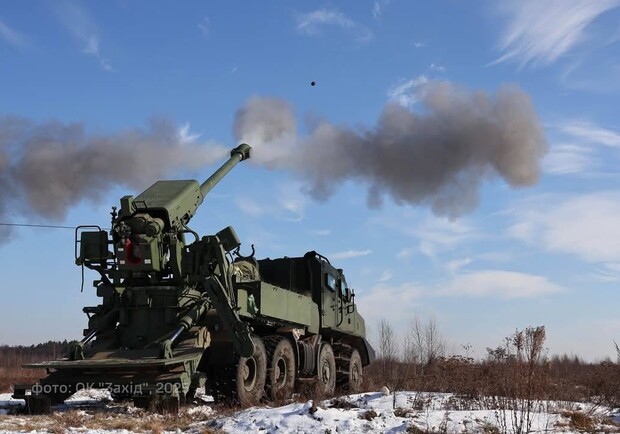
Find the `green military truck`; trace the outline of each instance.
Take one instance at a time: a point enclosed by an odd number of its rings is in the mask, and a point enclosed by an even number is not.
[[[100,273],[94,285],[102,304],[83,308],[89,319],[83,339],[73,347],[65,359],[25,365],[46,369],[48,374],[35,385],[15,385],[14,398],[24,398],[29,413],[43,413],[81,388],[108,388],[115,398],[132,399],[137,406],[172,410],[193,397],[197,388],[203,387],[217,399],[252,406],[264,398],[275,399],[290,396],[299,384],[310,382],[325,396],[333,394],[338,384],[350,392],[360,391],[363,368],[374,360],[374,351],[365,338],[365,324],[357,309],[354,292],[348,285],[342,270],[333,267],[325,257],[311,251],[300,257],[256,260],[253,253],[245,257],[239,253],[240,242],[231,226],[213,235],[200,237],[188,225],[206,195],[237,163],[250,157],[250,146],[243,144],[231,151],[230,159],[202,184],[194,180],[159,181],[136,197],[126,196],[120,200],[120,210],[113,208],[110,232],[95,226],[81,226],[76,229],[76,264]]]

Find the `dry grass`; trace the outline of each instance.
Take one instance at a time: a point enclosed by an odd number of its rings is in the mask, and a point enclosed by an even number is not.
[[[406,431],[407,433],[412,434],[427,434],[427,431],[424,430],[420,428],[413,424],[411,424],[407,427]]]
[[[339,397],[332,399],[330,402],[330,408],[349,409],[355,408],[359,408],[359,405],[356,404],[343,397]]]
[[[37,369],[27,369],[20,367],[0,367],[0,392],[11,392],[14,384],[34,384],[41,378],[45,376],[45,370]]]
[[[222,432],[209,426],[209,422],[214,418],[201,412],[190,413],[189,409],[184,409],[177,415],[162,415],[150,413],[143,411],[130,411],[126,408],[117,407],[108,409],[71,410],[56,412],[50,415],[43,416],[5,417],[0,418],[0,431],[47,431],[56,434],[64,433],[71,428],[82,428],[94,430],[124,430],[132,432],[160,434],[165,431],[186,431],[190,429],[207,434],[216,434]]]
[[[358,416],[360,419],[364,419],[368,421],[370,421],[378,416],[378,415],[375,411],[371,409],[359,414]]]
[[[54,426],[60,426],[64,428],[74,428],[83,426],[86,420],[85,414],[76,410],[72,410],[64,412],[51,414],[52,421]]]
[[[70,343],[66,341],[62,342],[50,342],[31,346],[0,346],[0,392],[11,392],[11,387],[15,384],[23,384],[34,383],[45,375],[45,370],[41,369],[28,369],[22,368],[23,363],[38,362],[46,360],[52,360],[62,357],[68,350]]]
[[[562,416],[569,419],[569,427],[576,430],[581,431],[592,431],[597,425],[597,421],[592,417],[582,412],[576,411],[571,411],[569,412],[561,412]]]

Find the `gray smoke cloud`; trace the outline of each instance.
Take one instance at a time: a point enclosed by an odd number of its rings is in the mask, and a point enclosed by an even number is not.
[[[285,100],[270,98],[253,98],[237,111],[233,127],[236,138],[254,146],[251,162],[273,169],[287,170],[305,182],[307,192],[317,199],[325,200],[345,181],[359,182],[367,186],[369,207],[377,207],[387,196],[400,204],[429,204],[436,214],[456,217],[474,209],[478,202],[481,182],[500,176],[512,187],[530,186],[536,182],[540,174],[540,161],[548,147],[530,97],[515,86],[503,87],[494,95],[466,90],[447,82],[427,82],[419,90],[419,111],[413,111],[395,103],[387,103],[374,127],[364,130],[335,125],[325,121],[316,122],[308,134],[300,135],[293,107]],[[70,207],[86,200],[98,201],[105,192],[116,186],[127,187],[137,194],[157,179],[166,179],[179,170],[203,171],[204,166],[224,159],[230,148],[211,143],[200,143],[173,123],[164,119],[153,120],[145,129],[135,128],[109,134],[89,134],[82,123],[39,122],[20,117],[4,116],[0,118],[0,219],[5,221],[24,216],[28,221],[63,221]],[[7,231],[0,231],[0,239],[7,236]]]
[[[26,216],[31,221],[41,217],[45,220],[63,221],[70,207],[85,200],[97,201],[103,193],[116,186],[128,187],[133,192],[139,192],[157,179],[164,178],[181,169],[198,170],[226,155],[227,149],[214,144],[206,146],[199,144],[169,120],[155,118],[145,129],[131,129],[111,134],[87,134],[84,125],[78,123],[68,124],[57,122],[38,123],[21,117],[5,116],[0,118],[0,217],[5,218],[8,214]]]
[[[471,211],[477,206],[482,182],[500,176],[510,187],[523,187],[536,184],[541,172],[541,160],[548,148],[543,131],[530,97],[516,86],[503,86],[493,96],[481,91],[469,91],[448,82],[427,82],[418,90],[419,108],[417,112],[392,102],[385,106],[375,127],[367,130],[358,130],[321,121],[305,136],[300,136],[292,107],[286,101],[270,98],[253,98],[236,113],[233,129],[237,139],[251,144],[254,148],[253,161],[271,168],[289,170],[306,182],[308,192],[316,199],[325,200],[345,181],[361,182],[367,186],[369,207],[379,207],[387,195],[399,204],[430,205],[435,214],[454,218]]]

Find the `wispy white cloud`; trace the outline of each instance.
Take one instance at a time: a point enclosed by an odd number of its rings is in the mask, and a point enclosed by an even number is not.
[[[17,48],[23,48],[29,45],[27,38],[22,34],[8,26],[0,17],[0,39],[2,39],[11,45]]]
[[[320,32],[320,27],[324,25],[334,25],[346,29],[354,28],[356,23],[344,14],[336,10],[324,9],[320,9],[315,11],[304,14],[298,16],[297,21],[297,29],[303,33],[311,35],[314,35]]]
[[[299,222],[303,220],[306,205],[308,199],[302,194],[298,184],[290,183],[276,186],[274,190],[275,192],[270,202],[259,202],[252,198],[247,196],[240,196],[236,198],[235,202],[240,211],[247,215],[254,217],[269,216],[270,218],[294,222]]]
[[[431,63],[429,67],[429,70],[432,72],[436,72],[438,73],[443,74],[447,72],[447,68],[445,66],[433,63]]]
[[[416,104],[423,96],[424,88],[429,83],[429,79],[426,75],[422,75],[399,83],[390,88],[387,93],[389,100],[397,102],[403,106],[410,107]]]
[[[371,249],[363,250],[354,250],[350,249],[345,251],[333,253],[327,257],[338,260],[349,259],[364,256],[370,255],[373,251]]]
[[[567,198],[557,197],[550,195],[517,203],[510,212],[513,216],[514,222],[508,229],[509,236],[539,246],[548,251],[572,254],[586,261],[596,263],[620,263],[620,226],[617,219],[620,214],[620,190],[585,194]]]
[[[603,145],[620,149],[620,133],[597,125],[590,121],[582,120],[573,121],[567,122],[560,126],[560,130],[591,145]]]
[[[204,17],[202,21],[197,25],[198,29],[202,32],[204,36],[208,36],[210,32],[211,28],[211,23],[209,17]]]
[[[303,34],[314,36],[321,34],[322,30],[325,26],[334,26],[343,29],[359,42],[366,42],[373,38],[372,32],[365,26],[353,20],[343,13],[335,9],[322,8],[308,13],[297,15],[297,30]]]
[[[377,282],[382,283],[389,281],[393,276],[393,272],[391,270],[387,269],[385,270],[384,270],[382,274],[377,281]]]
[[[505,298],[509,299],[518,298],[530,298],[560,292],[564,290],[562,286],[552,282],[547,278],[542,276],[511,271],[495,270],[484,270],[464,274],[456,276],[452,281],[445,285],[440,285],[437,295],[455,296],[478,297]]]
[[[475,261],[483,261],[495,263],[508,263],[513,261],[514,256],[512,252],[499,250],[497,251],[490,251],[482,253],[476,254],[474,258]]]
[[[372,14],[375,19],[380,19],[385,9],[389,4],[390,0],[375,0],[374,2],[373,0],[372,10]]]
[[[529,64],[550,64],[556,61],[562,56],[574,48],[585,39],[586,28],[591,25],[596,18],[608,11],[620,5],[620,0],[549,0],[545,1],[535,0],[508,0],[502,3],[502,11],[508,18],[508,23],[500,40],[499,47],[503,54],[494,63],[509,61],[516,61],[522,66]]]
[[[599,162],[595,155],[594,150],[590,147],[577,144],[554,144],[551,148],[549,153],[543,158],[543,168],[545,172],[557,175],[576,174],[581,174],[594,170],[599,166]]]
[[[413,317],[415,313],[420,311],[428,300],[447,297],[454,298],[461,297],[497,300],[514,299],[529,299],[550,296],[568,290],[544,276],[512,271],[490,269],[474,271],[451,276],[446,282],[421,284],[413,281],[393,284],[381,281],[370,287],[358,287],[356,294],[356,299],[359,309],[369,324],[389,315],[390,323],[402,328]]]
[[[101,53],[100,46],[100,39],[98,27],[86,9],[80,4],[76,2],[63,1],[54,4],[57,16],[70,33],[71,32],[81,47],[80,49],[83,54],[90,56],[96,59],[102,69],[108,72],[113,72],[114,68],[106,56]]]
[[[319,236],[326,236],[330,235],[332,231],[329,229],[317,229],[312,231],[313,234]]]
[[[236,203],[238,207],[243,213],[248,215],[252,217],[259,217],[266,213],[266,208],[258,203],[253,199],[245,196],[236,198]]]
[[[418,284],[409,282],[397,285],[390,285],[384,282],[380,282],[372,287],[359,289],[356,293],[356,301],[359,310],[364,317],[368,326],[389,315],[390,323],[394,325],[403,327],[419,307],[417,302],[426,292],[424,288]]]
[[[427,47],[427,44],[425,42],[419,41],[414,41],[413,44],[414,48],[423,48]]]
[[[597,280],[608,283],[620,282],[620,263],[604,263],[600,268],[595,271],[594,276]]]
[[[556,125],[551,128],[554,132],[560,135],[561,139],[554,143],[543,161],[544,172],[556,175],[595,175],[600,172],[603,163],[608,161],[608,157],[602,154],[602,148],[620,149],[620,133],[610,129],[602,127],[588,120],[569,120]]]
[[[180,143],[191,143],[196,141],[203,135],[200,133],[192,133],[190,130],[190,124],[187,122],[181,126],[178,130],[178,138]]]
[[[414,255],[415,251],[413,248],[403,248],[398,251],[396,255],[396,259],[402,262],[406,262],[410,257]]]
[[[455,259],[447,262],[444,267],[448,272],[453,273],[457,272],[457,271],[466,266],[472,263],[473,260],[470,258],[462,258],[458,259]]]
[[[477,231],[464,219],[456,221],[450,221],[445,219],[433,217],[429,217],[423,221],[416,227],[410,229],[409,234],[415,237],[418,242],[418,250],[426,256],[432,259],[436,259],[439,254],[454,250],[463,243],[470,241],[478,236]]]
[[[307,201],[307,197],[301,193],[301,187],[295,183],[286,183],[288,184],[278,186],[277,190],[278,194],[277,199],[278,204],[283,213],[282,218],[291,221],[302,221],[304,218]]]
[[[388,228],[401,234],[408,239],[408,243],[401,248],[395,255],[395,259],[401,262],[407,262],[409,258],[419,253],[433,260],[437,260],[444,254],[455,251],[464,244],[482,238],[482,234],[469,219],[463,218],[453,221],[445,218],[437,217],[425,211],[424,212],[406,210],[399,216],[390,216],[386,215],[372,220],[372,224]]]

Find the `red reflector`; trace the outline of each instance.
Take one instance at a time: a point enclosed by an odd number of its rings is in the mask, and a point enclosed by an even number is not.
[[[134,265],[142,263],[142,258],[139,257],[134,254],[134,246],[130,238],[128,238],[126,242],[125,247],[126,259],[128,263]]]

